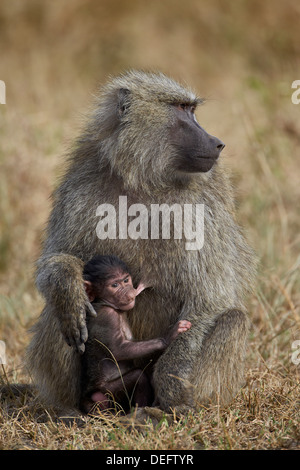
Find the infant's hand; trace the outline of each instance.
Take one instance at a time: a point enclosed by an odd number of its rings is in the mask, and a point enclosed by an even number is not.
[[[192,325],[188,320],[180,320],[173,326],[165,338],[166,343],[169,344],[181,333],[182,333],[190,329]]]
[[[186,331],[190,329],[192,325],[188,320],[180,320],[177,324],[177,329],[178,333],[181,333]]]

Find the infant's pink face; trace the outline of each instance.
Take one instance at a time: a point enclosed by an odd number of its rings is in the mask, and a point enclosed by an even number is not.
[[[135,304],[135,300],[137,293],[133,286],[131,277],[129,273],[125,273],[117,270],[109,280],[105,284],[102,288],[100,294],[101,299],[107,301],[115,306],[120,310],[127,311],[133,308]]]

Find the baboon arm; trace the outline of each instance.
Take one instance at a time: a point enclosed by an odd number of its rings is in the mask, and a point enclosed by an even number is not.
[[[161,338],[156,338],[158,339],[153,339],[145,341],[133,341],[125,340],[118,344],[115,356],[118,361],[128,360],[142,357],[155,352],[164,350],[166,347],[166,342]]]
[[[101,334],[103,341],[111,352],[117,361],[131,360],[133,359],[142,357],[157,351],[163,351],[167,346],[167,342],[162,338],[157,338],[144,341],[135,341],[131,340],[126,337],[126,325],[121,315],[111,308],[105,307],[98,313],[97,324],[99,320],[102,323]]]
[[[200,355],[203,342],[205,337],[214,325],[214,319],[210,318],[208,314],[204,312],[199,313],[199,308],[197,312],[196,306],[185,305],[179,317],[188,319],[191,322],[192,326],[189,330],[179,335],[174,342],[173,340],[166,350],[160,357],[156,363],[153,377],[157,398],[162,406],[173,405],[187,404],[192,407],[191,385],[190,381],[193,373],[195,360]],[[201,321],[198,320],[201,315]]]
[[[172,343],[158,360],[155,367],[153,378],[157,399],[161,407],[166,410],[170,407],[186,405],[192,407],[196,405],[195,397],[202,395],[200,404],[203,398],[207,404],[210,399],[216,400],[217,396],[221,393],[221,399],[230,394],[230,389],[237,390],[237,384],[240,378],[245,350],[245,345],[249,327],[249,320],[246,314],[238,309],[228,309],[219,314],[205,331],[198,327],[195,318],[192,327],[188,332],[181,335]],[[234,374],[231,373],[234,367]]]
[[[83,353],[85,348],[84,343],[86,342],[88,335],[86,324],[86,313],[95,316],[96,313],[89,301],[84,288],[82,280],[82,275],[83,263],[79,258],[66,254],[58,253],[41,257],[37,264],[37,272],[36,283],[39,290],[49,304],[52,304],[60,322],[62,335],[70,346],[76,346],[79,352]]]

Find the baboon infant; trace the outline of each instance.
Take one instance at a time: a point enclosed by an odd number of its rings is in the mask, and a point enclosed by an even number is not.
[[[96,403],[102,410],[112,407],[114,401],[124,406],[133,405],[143,406],[151,405],[153,401],[153,390],[151,384],[151,374],[134,366],[134,360],[155,353],[165,350],[178,334],[187,331],[191,326],[190,321],[182,320],[177,322],[164,337],[141,341],[134,341],[127,320],[127,313],[135,306],[135,297],[147,287],[140,282],[136,290],[133,286],[132,279],[127,265],[115,256],[103,256],[97,255],[86,264],[83,272],[84,284],[87,294],[97,313],[97,317],[88,317],[88,329],[89,335],[85,351],[82,357],[82,391],[81,408],[88,413]]]

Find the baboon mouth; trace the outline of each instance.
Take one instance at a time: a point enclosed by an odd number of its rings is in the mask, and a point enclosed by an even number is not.
[[[216,157],[199,157],[199,158],[201,161],[199,166],[201,167],[199,171],[202,172],[206,172],[210,170],[218,160],[218,156]]]
[[[205,157],[207,156],[203,156],[199,155],[201,156],[197,156],[194,158],[204,160],[216,162],[214,161],[218,160],[219,156],[220,155],[215,156],[211,156]]]
[[[186,173],[204,173],[210,170],[218,160],[218,156],[214,157],[206,157],[199,155],[200,156],[195,156],[187,161],[180,165],[178,169]]]
[[[127,302],[122,302],[120,305],[123,307],[128,307],[135,304],[135,298],[134,300]]]

